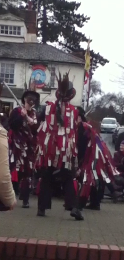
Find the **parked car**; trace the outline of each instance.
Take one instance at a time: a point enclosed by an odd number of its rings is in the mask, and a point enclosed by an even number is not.
[[[119,126],[121,127],[117,127],[113,133],[112,136],[112,140],[113,144],[115,144],[118,138],[119,134],[123,133],[124,131],[124,126]]]
[[[119,128],[119,125],[116,119],[117,118],[112,118],[106,117],[108,118],[103,118],[102,122],[101,123],[101,133],[107,132],[105,133],[113,133],[118,126]]]

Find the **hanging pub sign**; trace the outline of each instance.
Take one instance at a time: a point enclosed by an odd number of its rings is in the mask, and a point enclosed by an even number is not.
[[[32,72],[30,80],[30,88],[32,84],[34,85],[35,89],[41,89],[48,85],[50,81],[50,72],[47,67],[46,67],[42,65],[36,65],[32,66]]]

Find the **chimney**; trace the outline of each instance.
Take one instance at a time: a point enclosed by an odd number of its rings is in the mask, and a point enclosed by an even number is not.
[[[29,0],[28,3],[28,10],[31,11],[32,9],[33,4],[32,1]]]

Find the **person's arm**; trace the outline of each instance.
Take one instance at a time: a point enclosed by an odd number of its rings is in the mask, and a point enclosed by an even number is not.
[[[23,117],[21,114],[21,108],[17,108],[19,107],[15,108],[14,108],[10,114],[9,119],[9,126],[12,130],[16,130],[20,128],[21,126],[22,128],[24,118]]]
[[[117,169],[117,170],[121,172],[124,171],[124,164],[120,161],[121,155],[120,156],[119,152],[115,152],[114,155],[114,162],[115,166]]]
[[[16,202],[15,192],[14,192],[11,180],[11,178],[9,166],[8,148],[8,143],[6,130],[4,128],[0,127],[0,201],[7,207],[9,207],[9,209],[12,209],[14,206]]]
[[[120,145],[121,143],[124,139],[124,133],[120,133],[116,141],[115,146],[115,150],[118,151],[120,150]]]

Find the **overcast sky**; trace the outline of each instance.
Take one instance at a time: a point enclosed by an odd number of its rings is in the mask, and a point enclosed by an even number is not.
[[[121,86],[117,81],[118,77],[121,77],[123,71],[115,64],[118,63],[124,66],[124,0],[82,0],[76,2],[82,2],[80,12],[86,15],[91,17],[90,21],[86,24],[82,30],[87,36],[94,40],[91,44],[91,49],[95,49],[95,52],[101,52],[99,53],[111,62],[103,67],[101,66],[95,73],[94,77],[101,82],[103,91],[108,92],[108,91],[113,92],[118,92],[122,91],[124,94],[124,86]],[[117,82],[112,82],[114,80]]]

